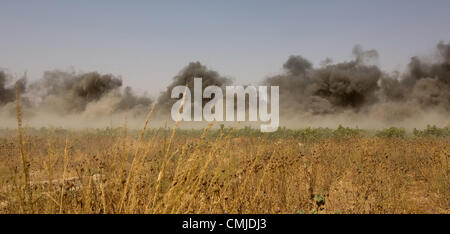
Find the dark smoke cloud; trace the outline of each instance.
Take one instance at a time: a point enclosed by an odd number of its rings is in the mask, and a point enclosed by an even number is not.
[[[439,42],[436,48],[437,49],[436,56],[431,61],[417,57],[412,58],[408,66],[409,70],[397,86],[401,88],[401,90],[396,92],[404,91],[402,95],[396,95],[403,100],[411,100],[419,104],[422,108],[427,109],[437,108],[446,111],[450,111],[450,45],[443,42]]]
[[[79,74],[56,70],[45,72],[42,78],[34,82],[27,86],[25,77],[16,81],[19,86],[19,91],[23,97],[22,104],[26,114],[30,116],[40,113],[62,115],[82,115],[94,117],[104,115],[110,115],[115,113],[129,111],[134,115],[141,114],[148,111],[153,102],[153,100],[145,95],[138,95],[129,87],[122,89],[122,79],[110,74],[100,74],[96,72],[83,73]],[[6,72],[0,72],[0,106],[4,112],[14,113],[11,103],[15,100],[15,89],[14,85],[6,86],[7,81],[12,79],[7,77]]]
[[[312,63],[310,62],[306,59],[301,56],[289,56],[291,57],[287,60],[283,66],[283,68],[287,70],[291,75],[305,75],[306,71],[312,68]]]
[[[268,85],[280,85],[280,111],[282,115],[291,117],[297,114],[328,115],[332,116],[344,113],[355,113],[368,116],[382,116],[386,120],[395,120],[400,121],[415,116],[418,112],[431,110],[446,114],[450,111],[450,45],[440,42],[437,46],[437,52],[434,60],[430,61],[417,57],[412,58],[407,71],[404,75],[395,74],[389,74],[380,70],[376,65],[378,58],[378,53],[374,50],[365,51],[359,46],[355,46],[353,50],[354,59],[347,62],[332,64],[332,60],[327,58],[322,62],[320,68],[313,68],[312,63],[301,56],[291,56],[283,66],[285,73],[267,78],[264,83]],[[384,109],[386,113],[380,114]]]
[[[322,68],[314,69],[309,61],[300,56],[291,56],[284,65],[285,73],[277,76],[268,78],[265,83],[271,85],[276,85],[280,86],[280,99],[289,100],[294,100],[285,102],[283,110],[290,109],[289,112],[296,111],[310,111],[317,114],[332,113],[347,108],[352,108],[356,110],[376,100],[375,93],[379,88],[377,83],[383,74],[378,67],[371,65],[365,65],[370,61],[375,59],[379,56],[376,51],[363,51],[358,45],[352,50],[355,57],[353,61],[334,64],[330,64],[331,60],[327,59]]]
[[[144,96],[139,96],[134,93],[131,87],[127,86],[124,90],[123,94],[121,96],[121,100],[118,106],[118,109],[123,110],[125,110],[139,107],[145,109],[151,106],[153,102],[153,101],[150,97]]]
[[[79,113],[84,111],[89,103],[97,101],[113,90],[122,86],[122,80],[109,74],[105,75],[101,75],[96,72],[81,74],[76,74],[59,71],[50,71],[44,73],[43,79],[32,84],[30,88],[36,91],[42,99],[42,106],[51,107],[58,103],[57,107],[59,112],[66,113]]]
[[[348,107],[357,109],[374,101],[374,94],[378,88],[377,83],[381,76],[381,72],[376,66],[367,66],[359,63],[357,59],[355,61],[333,65],[329,65],[316,71],[313,76],[313,81],[310,87],[313,95],[321,97],[329,101],[334,107]]]
[[[174,77],[172,82],[167,88],[165,92],[162,92],[158,99],[158,103],[157,107],[161,112],[165,114],[169,111],[173,104],[177,101],[171,98],[171,93],[173,88],[177,86],[184,86],[187,84],[188,88],[192,91],[194,90],[194,78],[202,78],[202,89],[212,85],[224,88],[225,85],[230,85],[232,82],[232,80],[228,78],[220,76],[218,72],[209,69],[205,66],[198,62],[192,62],[181,70],[178,75]],[[209,101],[205,99],[203,100],[203,104]],[[193,93],[191,93],[191,98],[193,101]]]
[[[409,74],[404,78],[403,82],[410,85],[415,83],[418,80],[429,77],[433,78],[437,78],[440,82],[448,84],[450,83],[450,44],[446,44],[441,41],[437,46],[437,52],[436,56],[435,61],[427,61],[422,59],[418,57],[413,57],[409,65]]]
[[[434,107],[441,108],[446,111],[450,111],[450,86],[447,84],[442,82],[436,78],[425,78],[418,80],[413,89],[411,95],[411,97],[421,105],[425,109],[430,109]]]
[[[7,84],[7,77],[4,71],[0,71],[0,104],[4,104],[12,101],[15,99],[14,90],[11,88],[6,86]]]
[[[6,104],[10,102],[14,102],[16,97],[16,88],[14,84],[12,84],[8,85],[8,84],[11,80],[11,79],[6,73],[6,72],[0,70],[0,106]],[[25,92],[26,86],[26,78],[24,77],[16,81],[16,83],[18,87],[19,92]]]

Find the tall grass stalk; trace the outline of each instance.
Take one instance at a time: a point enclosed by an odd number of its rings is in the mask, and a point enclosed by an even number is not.
[[[151,210],[152,214],[154,211],[155,207],[160,191],[161,181],[163,177],[166,168],[167,160],[173,140],[178,126],[181,118],[181,112],[183,108],[185,101],[186,93],[188,89],[188,84],[186,84],[184,94],[183,92],[183,97],[179,108],[176,121],[174,125],[174,128],[171,135],[168,145],[163,158],[161,169],[158,175],[156,183],[155,194],[152,200],[151,204],[147,205],[146,209],[146,213]]]
[[[29,208],[29,212],[33,213],[33,209],[32,192],[30,184],[29,166],[29,162],[27,161],[26,144],[22,126],[22,115],[20,99],[20,94],[19,85],[20,84],[16,83],[16,106],[17,114],[18,132],[18,136],[20,153],[21,157],[25,189],[25,196],[27,199],[26,203]]]

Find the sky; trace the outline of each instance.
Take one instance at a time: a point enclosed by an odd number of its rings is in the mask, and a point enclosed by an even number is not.
[[[418,1],[414,0],[378,1],[363,0],[317,1],[211,0],[122,1],[112,0],[0,0],[0,67],[17,76],[22,75],[26,70],[29,80],[41,78],[44,71],[59,69],[70,71],[111,73],[122,77],[124,85],[129,85],[139,92],[146,92],[156,97],[180,70],[190,62],[198,61],[221,74],[231,78],[238,84],[256,83],[268,76],[281,73],[283,64],[290,55],[301,55],[314,63],[317,67],[327,56],[337,62],[352,60],[352,47],[357,43],[365,49],[376,49],[380,55],[378,65],[388,71],[403,70],[411,57],[416,55],[429,56],[439,41],[450,42],[450,1]]]

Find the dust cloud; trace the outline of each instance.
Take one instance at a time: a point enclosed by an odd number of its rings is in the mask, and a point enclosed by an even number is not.
[[[405,71],[390,73],[383,71],[378,65],[379,55],[376,50],[365,50],[357,44],[353,49],[353,60],[335,63],[328,57],[321,62],[319,67],[314,67],[312,62],[300,55],[292,55],[286,61],[280,74],[264,78],[261,85],[275,85],[280,87],[280,125],[293,128],[308,127],[335,127],[340,124],[352,127],[369,128],[380,128],[390,126],[396,126],[408,128],[423,127],[429,124],[444,126],[449,125],[450,107],[450,44],[438,42],[433,58],[412,57]],[[193,90],[193,77],[203,78],[203,88],[210,85],[215,85],[223,88],[234,83],[231,79],[223,76],[198,62],[191,62],[176,75],[166,90],[153,96],[137,93],[130,87],[123,87],[123,78],[110,74],[101,74],[97,72],[78,73],[56,70],[44,72],[42,78],[29,83],[26,76],[17,79],[4,70],[0,70],[0,127],[15,128],[15,112],[16,84],[21,96],[21,101],[25,122],[31,126],[50,126],[74,128],[86,127],[93,128],[101,128],[112,125],[122,125],[126,121],[129,127],[140,127],[152,105],[156,105],[155,125],[160,126],[172,121],[170,117],[170,109],[176,100],[170,98],[172,88],[179,85],[186,85]],[[185,123],[181,126],[189,127],[204,126],[204,124]]]

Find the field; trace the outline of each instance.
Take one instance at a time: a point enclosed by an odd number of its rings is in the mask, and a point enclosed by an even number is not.
[[[283,128],[273,133],[263,133],[250,128],[227,128],[223,126],[215,126],[211,123],[204,130],[186,130],[171,128],[132,130],[126,128],[79,130],[21,128],[0,130],[0,213],[299,213],[304,214],[343,213],[450,213],[450,182],[449,173],[450,141],[450,127],[438,128],[433,126],[420,130],[407,131],[403,129],[392,128],[376,131],[346,128],[341,126],[337,129],[311,128],[292,130]]]

